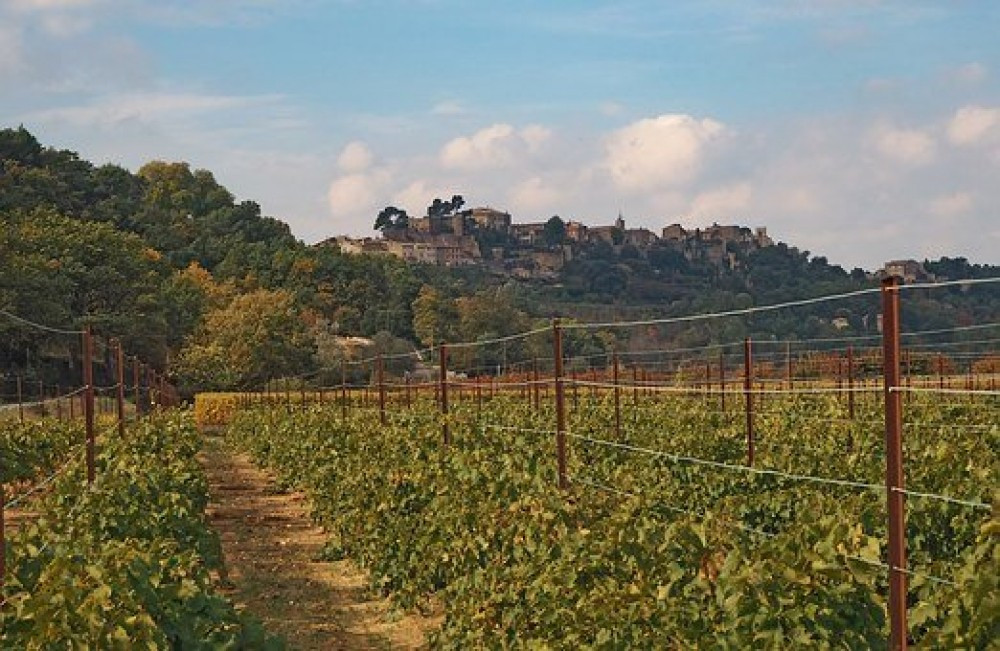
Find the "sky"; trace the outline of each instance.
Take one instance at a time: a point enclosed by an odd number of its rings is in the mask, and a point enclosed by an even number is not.
[[[702,226],[715,222],[767,227],[769,235],[846,267],[873,269],[890,259],[964,256],[975,262],[1000,264],[1000,4],[994,0],[564,0],[559,2],[443,0],[0,0],[0,126],[24,125],[47,145],[74,150],[95,163],[111,162],[135,170],[149,160],[183,161],[210,171],[241,200],[252,199],[309,243],[340,234],[369,235],[377,211],[390,204],[421,215],[434,198],[462,194],[468,205],[507,209],[516,222],[543,221],[553,215],[594,225],[611,223],[621,212],[629,227]]]

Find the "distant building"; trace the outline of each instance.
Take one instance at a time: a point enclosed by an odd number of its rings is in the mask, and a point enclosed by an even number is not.
[[[878,274],[881,278],[890,277],[898,277],[902,279],[904,283],[909,284],[920,282],[932,281],[936,278],[924,268],[923,264],[915,260],[909,259],[907,260],[898,260],[886,262],[883,268]]]
[[[632,245],[641,248],[647,247],[657,242],[659,239],[655,233],[645,228],[638,228],[636,229],[625,229],[623,235],[623,243]]]
[[[478,228],[483,229],[492,230],[503,233],[509,233],[512,223],[511,214],[486,207],[479,207],[463,212],[462,215],[470,219]]]
[[[587,241],[588,227],[583,223],[572,220],[566,223],[566,236],[571,242],[583,243]]]
[[[510,233],[518,243],[531,245],[543,243],[544,239],[544,233],[545,223],[527,223],[525,224],[512,224],[510,227]]]

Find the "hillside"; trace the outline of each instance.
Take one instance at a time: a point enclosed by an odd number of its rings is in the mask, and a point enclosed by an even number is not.
[[[150,162],[134,173],[114,165],[95,166],[72,152],[46,147],[24,128],[0,130],[0,310],[67,329],[90,323],[100,335],[121,336],[129,349],[142,350],[189,389],[249,386],[273,378],[314,372],[360,352],[344,345],[345,336],[372,338],[367,352],[407,350],[432,341],[481,339],[518,332],[554,315],[590,320],[638,319],[734,309],[872,287],[876,281],[864,270],[849,271],[786,243],[732,252],[726,262],[683,255],[667,246],[596,245],[582,247],[555,275],[543,280],[495,274],[486,265],[455,268],[415,263],[384,255],[347,255],[330,246],[308,246],[295,238],[283,221],[263,215],[254,201],[238,201],[205,170],[193,170],[185,163]],[[819,305],[770,316],[727,320],[712,328],[669,326],[646,331],[644,345],[691,345],[734,340],[756,333],[792,338],[876,333],[876,303],[862,298],[827,307]],[[66,361],[75,342],[29,330],[6,318],[0,321],[0,366],[10,376],[18,375],[55,384],[77,372]],[[956,289],[908,303],[907,328],[922,329],[1000,319],[1000,289]],[[945,258],[922,263],[927,272],[949,279],[1000,276],[1000,267]],[[580,350],[600,352],[632,343],[609,334],[578,343]]]

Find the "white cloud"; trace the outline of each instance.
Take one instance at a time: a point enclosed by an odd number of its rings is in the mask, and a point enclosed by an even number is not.
[[[541,177],[535,176],[518,183],[511,188],[508,196],[512,209],[519,212],[534,213],[548,209],[553,209],[557,210],[561,208],[561,203],[565,198],[558,190],[547,183]]]
[[[599,106],[599,110],[604,116],[613,117],[623,114],[625,110],[625,106],[619,102],[613,101],[606,101]]]
[[[136,121],[145,122],[163,119],[172,119],[189,115],[277,103],[283,98],[275,95],[251,96],[202,95],[192,93],[130,93],[104,97],[88,104],[43,110],[31,114],[30,118],[41,122],[70,123],[80,126],[95,126],[108,127],[124,122]]]
[[[649,190],[666,186],[683,185],[697,176],[704,158],[706,148],[724,132],[724,125],[712,119],[697,119],[689,115],[669,114],[654,118],[639,120],[611,134],[606,144],[606,165],[616,186],[623,190],[636,191]]]
[[[371,173],[357,173],[344,175],[334,180],[330,185],[327,195],[330,210],[334,217],[362,219],[366,215],[371,215],[372,219],[382,203],[388,179],[388,175],[383,171],[379,170]]]
[[[23,11],[43,11],[73,9],[88,7],[99,4],[101,0],[9,0],[9,6],[15,9]]]
[[[538,153],[551,136],[551,132],[544,127],[537,125],[530,125],[520,130],[509,124],[499,123],[485,128],[467,137],[458,137],[445,144],[440,153],[440,161],[445,168],[473,170],[508,166],[522,160],[528,155]]]
[[[884,156],[895,161],[909,165],[926,165],[934,160],[936,149],[934,139],[925,132],[915,129],[897,129],[890,126],[884,126],[875,129],[872,136],[876,149]]]
[[[23,41],[21,31],[15,27],[0,25],[0,74],[9,73],[16,71],[23,65]]]
[[[986,66],[979,62],[972,62],[954,69],[951,74],[952,78],[961,83],[972,85],[977,84],[985,80],[988,75],[988,70]]]
[[[732,219],[744,217],[751,205],[752,189],[750,182],[741,182],[717,188],[698,194],[692,202],[689,212],[693,216],[704,219],[715,219],[719,218]]]
[[[432,107],[430,111],[431,115],[449,117],[463,115],[467,113],[467,109],[460,102],[452,100],[448,100],[446,101],[440,102]]]
[[[972,195],[966,192],[955,192],[934,198],[930,204],[930,210],[932,214],[943,217],[953,217],[970,211],[974,205],[974,201]]]
[[[441,185],[430,182],[425,179],[417,179],[393,195],[393,204],[404,209],[412,216],[420,216],[426,214],[426,209],[432,202],[434,198],[448,198],[455,193],[451,190],[445,188]]]
[[[520,138],[527,146],[529,153],[538,153],[547,142],[551,139],[552,131],[540,125],[528,125],[521,130],[519,134]]]
[[[52,13],[44,16],[41,20],[41,24],[46,33],[57,38],[67,38],[87,31],[92,27],[93,22],[89,17],[62,13]]]
[[[977,144],[988,138],[994,137],[1000,133],[1000,108],[977,106],[973,105],[959,108],[949,122],[947,129],[949,140],[956,145],[968,145]]]
[[[368,169],[371,165],[374,158],[373,154],[369,148],[364,142],[358,141],[354,141],[347,144],[343,149],[338,157],[338,165],[341,170],[346,173],[353,173],[362,172]]]

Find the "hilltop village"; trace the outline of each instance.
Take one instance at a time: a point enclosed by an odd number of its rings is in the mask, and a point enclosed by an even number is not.
[[[735,269],[746,252],[774,245],[765,228],[750,229],[742,226],[714,224],[706,228],[686,229],[679,224],[668,225],[658,234],[646,228],[629,228],[620,214],[612,225],[588,226],[576,220],[564,221],[556,215],[545,222],[513,223],[510,213],[487,207],[478,207],[449,214],[432,214],[422,217],[406,217],[384,224],[383,237],[357,239],[344,236],[333,238],[323,244],[338,246],[342,252],[350,254],[380,254],[391,255],[410,261],[451,267],[480,265],[496,273],[524,279],[555,280],[565,264],[588,249],[603,247],[612,249],[617,255],[631,248],[637,256],[646,257],[651,250],[666,248],[681,254],[687,259]]]

